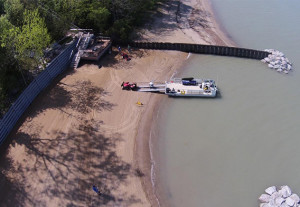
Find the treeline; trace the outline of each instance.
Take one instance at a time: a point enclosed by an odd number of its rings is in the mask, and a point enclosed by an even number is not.
[[[40,70],[45,67],[44,50],[52,43],[62,39],[71,28],[93,29],[95,33],[100,33],[111,37],[117,39],[127,40],[135,27],[143,24],[148,16],[149,12],[155,9],[159,0],[0,0],[0,118],[20,92],[25,88],[32,78],[35,71]]]

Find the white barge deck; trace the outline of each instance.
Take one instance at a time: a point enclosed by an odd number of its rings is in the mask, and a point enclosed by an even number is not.
[[[215,81],[210,79],[205,79],[183,78],[175,78],[177,79],[173,79],[169,82],[162,83],[160,82],[152,82],[146,83],[148,82],[136,83],[130,84],[129,82],[125,82],[129,85],[135,85],[135,87],[131,89],[136,91],[142,92],[146,92],[163,93],[170,96],[193,97],[215,97],[217,93],[217,89]],[[128,90],[130,89],[130,88],[131,87],[124,88]]]
[[[169,82],[166,82],[166,87],[165,94],[170,95],[168,96],[196,97],[215,97],[217,93],[217,89],[215,81],[210,79],[200,79],[188,78],[185,78],[181,79],[174,79]]]

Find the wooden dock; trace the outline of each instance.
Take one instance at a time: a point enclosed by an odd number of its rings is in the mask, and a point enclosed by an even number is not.
[[[165,83],[159,83],[153,82],[153,83],[152,87],[149,83],[142,82],[144,83],[138,83],[137,86],[138,87],[136,91],[143,92],[148,92],[161,93],[165,93],[165,87],[166,87]]]

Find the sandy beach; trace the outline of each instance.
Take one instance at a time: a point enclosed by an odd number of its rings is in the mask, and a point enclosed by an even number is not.
[[[161,94],[142,93],[130,91],[123,91],[120,86],[123,81],[138,82],[163,81],[167,80],[176,72],[180,71],[181,66],[186,61],[188,54],[183,52],[171,51],[133,50],[131,54],[131,61],[123,60],[114,47],[112,54],[104,57],[100,62],[103,67],[100,70],[96,64],[84,63],[76,70],[69,70],[58,78],[42,93],[38,97],[23,116],[9,137],[7,142],[1,147],[0,182],[1,206],[155,206],[159,206],[157,198],[152,188],[151,177],[151,158],[149,148],[149,134],[159,105],[165,96]],[[160,5],[159,12],[144,28],[137,31],[140,40],[147,41],[192,43],[226,45],[235,45],[223,32],[215,20],[209,0],[170,0]],[[97,186],[102,194],[97,195],[92,189],[93,185]],[[143,102],[143,106],[136,105],[137,101]],[[167,206],[167,203],[161,202],[160,206]]]

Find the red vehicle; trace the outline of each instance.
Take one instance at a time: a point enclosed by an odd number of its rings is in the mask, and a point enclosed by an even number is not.
[[[128,62],[129,61],[132,59],[128,56],[129,55],[125,53],[121,53],[121,54],[124,60],[125,58]]]
[[[123,82],[121,85],[122,89],[125,90],[136,90],[137,86],[137,84],[135,83]]]
[[[130,83],[130,89],[132,90],[136,90],[137,88],[137,84],[136,83],[132,83],[131,85]]]
[[[121,85],[122,89],[125,90],[129,90],[130,89],[130,85],[129,82],[123,82]]]

